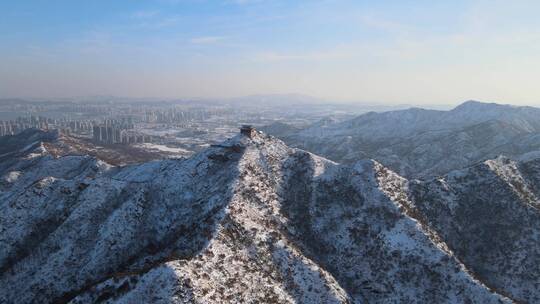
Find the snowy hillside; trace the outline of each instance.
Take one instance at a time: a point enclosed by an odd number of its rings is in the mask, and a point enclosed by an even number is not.
[[[538,196],[540,192],[540,161],[533,157],[518,163],[500,158],[429,182],[408,181],[374,160],[359,161],[352,166],[340,165],[302,150],[290,148],[277,139],[258,132],[253,139],[240,135],[185,160],[164,160],[122,167],[112,166],[88,156],[54,156],[41,144],[0,161],[0,284],[0,303],[407,303],[503,303],[540,301],[538,261],[540,257]]]
[[[291,146],[302,148],[339,162],[351,164],[360,159],[367,158],[375,159],[402,175],[408,177],[425,177],[444,174],[452,170],[466,167],[487,159],[495,158],[501,154],[516,158],[524,154],[540,149],[540,109],[531,107],[521,107],[468,101],[450,111],[427,110],[418,108],[378,113],[370,112],[347,121],[330,124],[317,124],[295,133],[273,133],[269,129],[269,134],[278,136]]]

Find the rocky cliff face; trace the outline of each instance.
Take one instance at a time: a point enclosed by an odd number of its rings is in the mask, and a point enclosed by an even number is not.
[[[492,303],[534,302],[539,300],[538,241],[539,222],[537,196],[540,190],[540,161],[515,162],[499,159],[453,173],[444,178],[428,181],[408,181],[375,161],[361,161],[352,166],[341,165],[301,150],[290,148],[275,138],[259,133],[252,139],[240,136],[208,149],[187,160],[165,160],[117,168],[88,156],[54,156],[41,144],[0,161],[0,284],[0,302],[11,303],[305,303]]]

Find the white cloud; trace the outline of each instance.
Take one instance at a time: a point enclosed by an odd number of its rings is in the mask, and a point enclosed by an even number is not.
[[[146,29],[159,29],[174,26],[181,20],[179,16],[175,15],[170,15],[164,14],[157,10],[141,10],[133,13],[129,16],[135,21],[134,24],[137,28]]]
[[[340,45],[331,48],[301,52],[290,52],[284,53],[272,51],[266,51],[257,53],[253,56],[255,61],[269,62],[288,61],[316,61],[338,59],[351,58],[357,56],[359,48],[361,47]]]
[[[142,11],[137,11],[133,13],[132,13],[131,17],[135,19],[148,19],[153,18],[159,15],[159,11],[155,10],[140,10]]]
[[[229,0],[228,3],[231,3],[239,5],[244,5],[258,3],[263,2],[263,0]]]
[[[227,37],[225,36],[204,36],[200,37],[196,37],[191,39],[190,42],[193,44],[211,44],[219,42],[227,39]]]

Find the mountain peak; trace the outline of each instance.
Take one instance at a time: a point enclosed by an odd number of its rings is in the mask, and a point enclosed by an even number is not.
[[[501,108],[510,107],[510,105],[496,104],[498,103],[488,102],[484,102],[473,100],[468,100],[459,105],[455,107],[452,111],[465,111],[481,109]]]

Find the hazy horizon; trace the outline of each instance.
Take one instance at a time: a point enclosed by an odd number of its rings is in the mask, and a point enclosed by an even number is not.
[[[540,4],[534,1],[454,1],[450,3],[432,3],[428,1],[380,1],[374,4],[369,1],[297,1],[231,0],[215,1],[193,0],[157,0],[132,3],[103,1],[79,2],[65,0],[46,2],[36,0],[23,2],[7,1],[0,4],[1,33],[3,38],[0,42],[0,98],[66,98],[76,96],[112,95],[133,98],[234,98],[252,95],[281,94],[300,94],[340,103],[362,102],[384,104],[441,105],[455,105],[468,100],[521,105],[540,105],[540,96],[535,81],[540,70],[540,23],[535,16]]]

